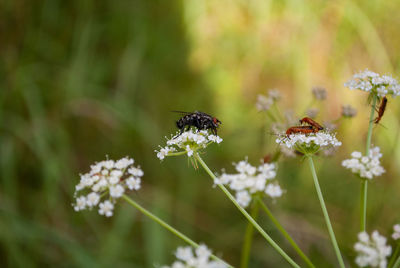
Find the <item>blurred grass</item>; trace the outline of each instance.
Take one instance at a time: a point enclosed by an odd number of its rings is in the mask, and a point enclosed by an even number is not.
[[[356,71],[367,68],[380,73],[390,72],[397,76],[400,66],[398,1],[259,1],[117,1],[111,2],[46,0],[34,2],[19,0],[0,2],[0,53],[2,60],[0,71],[0,246],[1,266],[16,267],[59,266],[89,266],[148,267],[172,262],[174,248],[183,243],[124,204],[117,207],[115,217],[107,220],[93,212],[75,213],[71,206],[73,190],[80,173],[84,173],[93,161],[130,155],[143,167],[145,174],[143,188],[134,198],[196,240],[207,244],[232,264],[238,264],[245,221],[229,202],[214,188],[204,172],[194,170],[184,158],[168,159],[160,163],[153,152],[175,128],[176,115],[171,110],[202,110],[216,115],[223,123],[220,132],[224,142],[207,150],[206,160],[212,169],[230,168],[231,161],[240,161],[246,154],[253,163],[276,148],[265,126],[265,117],[254,109],[255,96],[270,88],[278,88],[284,92],[283,106],[300,116],[311,99],[310,88],[317,85],[328,88],[329,99],[324,103],[320,121],[332,121],[340,115],[340,105],[350,103],[358,108],[358,117],[341,124],[337,134],[344,143],[335,157],[316,161],[334,227],[346,259],[351,262],[354,254],[351,249],[358,226],[358,181],[339,165],[341,160],[354,150],[363,151],[368,120],[366,94],[346,90],[342,84]],[[327,236],[307,165],[296,159],[281,162],[278,177],[288,193],[271,208],[319,266],[327,267],[335,261]],[[392,224],[400,220],[398,196],[400,167],[399,123],[400,113],[398,99],[390,100],[382,125],[374,129],[373,143],[382,147],[386,174],[370,184],[368,228],[388,235]],[[273,267],[286,265],[273,250],[256,237],[252,253],[252,267]],[[261,222],[285,248],[295,256],[266,218]]]

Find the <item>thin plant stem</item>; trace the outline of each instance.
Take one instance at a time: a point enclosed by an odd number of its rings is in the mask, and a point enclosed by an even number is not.
[[[396,248],[393,254],[392,255],[392,256],[387,267],[391,268],[391,266],[392,268],[395,261],[397,256],[398,256],[400,249],[400,243],[398,243]]]
[[[254,228],[253,226],[249,221],[246,227],[244,239],[241,256],[241,263],[240,267],[243,268],[247,268],[249,262],[250,252],[253,238]],[[253,202],[250,213],[251,217],[256,220],[258,215],[259,207],[257,202]]]
[[[398,257],[392,268],[396,268],[400,267],[400,257]]]
[[[286,239],[291,245],[299,255],[307,264],[310,267],[315,267],[310,260],[304,253],[297,244],[291,237],[284,228],[279,222],[273,215],[272,213],[260,197],[257,197],[257,200],[261,207],[280,232]]]
[[[276,243],[248,213],[247,212],[244,208],[239,205],[235,199],[226,188],[223,184],[218,184],[218,186],[231,201],[246,218],[255,228],[267,241],[286,261],[294,267],[300,268],[298,267],[301,267],[289,257]],[[205,170],[210,176],[213,180],[217,179],[215,175],[208,167],[197,152],[194,155]]]
[[[313,161],[311,156],[307,156],[308,162],[310,167],[314,182],[317,193],[323,213],[326,223],[331,240],[338,260],[340,267],[343,268],[345,267],[343,259],[340,250],[338,246],[332,226],[324,200],[322,192],[320,188],[317,175],[315,169]]]
[[[136,208],[151,219],[159,224],[163,227],[165,228],[175,235],[183,240],[190,245],[195,248],[199,248],[199,244],[198,244],[177,230],[168,224],[164,221],[153,214],[141,206],[128,196],[124,195],[121,197],[131,205]],[[216,256],[212,254],[211,258],[217,261],[221,262],[225,264],[229,267],[233,268],[234,267],[228,264],[224,261]]]
[[[360,202],[361,200],[360,209],[360,230],[365,232],[366,228],[366,223],[367,203],[367,199],[368,181],[364,178],[361,184],[361,193]],[[372,105],[370,115],[368,131],[367,135],[366,150],[366,156],[370,155],[369,154],[372,136],[373,121],[377,99],[376,93],[373,97],[372,101]]]

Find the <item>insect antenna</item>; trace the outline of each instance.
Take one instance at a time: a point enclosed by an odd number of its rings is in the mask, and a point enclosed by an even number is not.
[[[175,110],[171,110],[170,112],[184,114],[190,114],[193,112],[188,112]]]

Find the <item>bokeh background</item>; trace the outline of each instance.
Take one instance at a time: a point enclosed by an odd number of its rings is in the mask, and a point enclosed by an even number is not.
[[[92,163],[109,157],[116,160],[129,154],[145,171],[142,190],[132,195],[135,200],[195,240],[206,244],[233,265],[238,266],[246,220],[212,183],[203,170],[194,170],[185,157],[169,158],[160,163],[154,152],[176,128],[175,121],[180,117],[171,110],[203,111],[216,116],[223,122],[219,132],[225,142],[208,148],[204,158],[212,170],[233,169],[231,164],[247,157],[254,165],[266,154],[276,151],[275,137],[269,131],[270,120],[255,108],[256,96],[277,87],[284,95],[279,104],[282,112],[292,110],[296,117],[302,117],[312,101],[311,87],[320,85],[328,90],[328,99],[312,106],[322,109],[317,119],[321,122],[335,121],[340,115],[342,104],[351,104],[358,109],[357,118],[339,121],[338,137],[344,144],[332,158],[317,157],[316,163],[327,205],[340,246],[347,262],[351,265],[354,255],[352,248],[359,226],[359,181],[340,165],[353,150],[364,151],[369,113],[366,93],[347,90],[343,84],[353,73],[366,68],[398,77],[400,66],[399,34],[400,24],[400,1],[303,1],[299,0],[203,1],[117,1],[7,0],[0,3],[0,263],[4,267],[152,267],[173,262],[175,247],[185,244],[123,202],[119,203],[112,218],[101,217],[96,211],[74,212],[72,208],[74,186]],[[282,158],[279,163],[278,180],[287,193],[276,202],[266,201],[278,218],[319,267],[335,267],[337,263],[329,240],[308,167],[300,158],[288,159]],[[381,125],[374,127],[373,144],[380,146],[384,155],[383,164],[387,172],[370,184],[367,231],[377,230],[389,237],[393,223],[399,222],[400,156],[399,134],[400,100],[389,98],[389,104]],[[259,235],[255,235],[250,267],[288,267],[286,263]],[[301,261],[268,220],[260,214],[260,223],[294,259]]]

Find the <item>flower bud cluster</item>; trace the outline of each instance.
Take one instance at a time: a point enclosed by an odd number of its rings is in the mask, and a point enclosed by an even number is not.
[[[167,141],[167,146],[161,147],[159,151],[154,151],[157,153],[157,157],[162,160],[167,156],[176,154],[185,153],[190,157],[192,156],[194,152],[201,150],[205,148],[212,143],[216,143],[218,144],[222,142],[222,138],[218,136],[213,134],[209,134],[208,130],[202,130],[195,133],[192,129],[190,130],[176,135]]]
[[[283,145],[290,149],[294,149],[304,154],[313,154],[317,152],[321,149],[329,149],[329,148],[341,146],[341,142],[337,140],[335,135],[328,132],[320,131],[316,133],[305,134],[301,133],[296,133],[289,135],[284,134],[280,135],[280,137],[276,139],[276,143]]]
[[[395,240],[399,240],[400,238],[400,224],[397,224],[393,226],[393,227],[394,233],[393,231],[392,238]]]
[[[183,247],[178,247],[175,253],[175,255],[178,260],[174,262],[171,266],[163,266],[160,268],[224,268],[229,267],[224,263],[210,260],[212,252],[204,245],[200,245],[199,247],[193,250],[191,246]]]
[[[382,155],[379,147],[375,147],[371,148],[368,156],[363,156],[360,152],[354,151],[351,155],[352,159],[347,159],[342,161],[342,165],[346,168],[351,170],[353,173],[357,174],[362,178],[371,179],[374,177],[382,175],[386,170],[380,165],[380,159]]]
[[[275,89],[271,89],[273,90],[268,91],[268,96],[262,95],[260,93],[257,97],[256,106],[257,110],[261,111],[265,111],[269,110],[272,105],[281,98],[281,94],[279,90]]]
[[[362,232],[358,234],[358,242],[353,246],[358,255],[355,260],[356,264],[360,267],[364,267],[369,266],[373,267],[386,268],[387,266],[387,258],[391,253],[392,250],[391,247],[386,245],[387,239],[379,234],[378,231],[374,231],[370,237],[366,232]]]
[[[233,165],[238,173],[234,174],[230,174],[224,173],[216,179],[214,183],[228,185],[230,189],[236,192],[236,201],[243,207],[247,207],[250,203],[252,199],[252,195],[256,193],[264,193],[273,198],[280,197],[284,192],[274,178],[276,177],[276,170],[277,168],[275,163],[263,163],[257,167],[250,165],[247,160],[247,159]]]
[[[347,81],[344,85],[345,86],[352,90],[357,89],[367,92],[375,94],[380,97],[382,97],[390,94],[394,97],[400,95],[400,86],[397,80],[392,77],[388,75],[380,75],[366,69],[365,71],[355,74],[351,80]]]
[[[117,161],[111,160],[105,160],[92,165],[90,172],[80,176],[80,181],[76,186],[74,195],[76,199],[74,206],[75,211],[80,211],[86,209],[91,209],[97,206],[99,214],[108,217],[112,217],[116,200],[122,196],[126,190],[139,190],[141,186],[141,178],[144,174],[140,167],[133,167],[134,159],[126,157]]]

